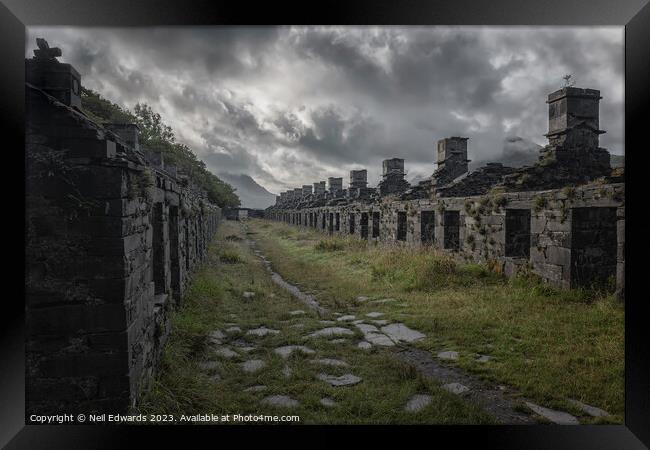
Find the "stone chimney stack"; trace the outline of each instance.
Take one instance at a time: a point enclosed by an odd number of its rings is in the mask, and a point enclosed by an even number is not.
[[[404,159],[396,158],[383,160],[383,164],[382,179],[379,184],[380,195],[385,195],[399,193],[403,192],[411,186],[404,178]]]
[[[312,186],[310,185],[303,185],[302,188],[302,195],[305,196],[312,194]]]
[[[66,105],[81,110],[81,78],[79,73],[69,64],[59,62],[56,58],[62,56],[61,48],[50,48],[46,40],[41,38],[36,38],[38,49],[34,51],[34,57],[25,61],[26,64],[25,81],[30,84],[44,91]]]
[[[438,186],[446,184],[458,177],[468,172],[468,163],[471,161],[467,159],[467,140],[470,138],[460,137],[452,137],[439,140],[437,144],[437,161],[438,167],[433,176],[433,178]]]
[[[599,90],[570,87],[565,87],[548,95],[549,115],[549,132],[545,135],[549,140],[549,145],[574,147],[579,146],[590,148],[598,148],[600,134],[604,133],[599,127],[599,102],[601,98]]]
[[[350,189],[364,188],[368,187],[367,186],[367,170],[364,169],[360,170],[354,170],[350,171]]]
[[[328,177],[329,192],[333,194],[335,193],[343,190],[343,179],[339,177],[338,178],[332,177]]]
[[[294,197],[295,199],[299,199],[303,197],[303,189],[301,188],[295,188],[294,191]]]
[[[382,166],[383,166],[383,170],[382,174],[384,178],[391,175],[404,176],[404,159],[397,158],[388,159],[384,160]]]
[[[314,190],[314,194],[318,195],[320,194],[324,194],[326,189],[326,185],[325,181],[321,181],[319,182],[313,183]]]

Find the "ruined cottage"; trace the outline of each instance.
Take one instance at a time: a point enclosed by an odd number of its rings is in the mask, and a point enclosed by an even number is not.
[[[383,162],[382,178],[377,188],[367,188],[367,170],[352,170],[348,189],[281,194],[274,205],[266,210],[266,218],[295,225],[315,228],[331,235],[348,234],[373,242],[430,247],[460,260],[483,263],[510,277],[526,269],[558,288],[573,288],[597,285],[615,287],[621,297],[624,291],[625,202],[623,177],[611,168],[609,151],[599,147],[599,110],[600,92],[592,89],[565,87],[548,95],[549,117],[548,145],[540,151],[539,161],[532,166],[517,168],[491,163],[470,173],[468,169],[468,138],[455,136],[439,140],[436,150],[437,168],[428,179],[412,187],[404,179],[404,159],[388,159]]]

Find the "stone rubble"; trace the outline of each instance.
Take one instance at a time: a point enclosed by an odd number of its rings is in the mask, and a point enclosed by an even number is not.
[[[260,370],[266,366],[266,363],[262,360],[256,359],[252,359],[254,360],[249,360],[242,363],[241,362],[241,367],[244,372],[249,373],[254,373]]]
[[[356,385],[363,380],[361,378],[351,374],[345,374],[341,376],[327,375],[329,374],[321,373],[317,375],[318,379],[330,384],[335,387],[350,386]]]
[[[419,412],[431,403],[432,399],[432,395],[420,394],[416,394],[411,397],[405,406],[405,411],[413,413]]]
[[[246,334],[249,335],[259,336],[261,337],[265,336],[269,334],[280,334],[280,330],[270,329],[263,326],[262,327],[254,329],[249,330]]]
[[[442,351],[437,354],[437,357],[444,360],[457,360],[459,356],[458,352],[454,351]]]
[[[284,346],[274,349],[274,352],[279,355],[284,359],[288,359],[294,352],[300,352],[306,354],[314,354],[315,351],[305,346],[299,345],[287,345],[289,346]]]

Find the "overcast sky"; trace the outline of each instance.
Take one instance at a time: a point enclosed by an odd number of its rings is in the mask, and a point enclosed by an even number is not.
[[[26,54],[31,57],[38,36],[63,49],[61,61],[70,63],[81,73],[83,85],[97,91],[112,101],[131,109],[138,102],[147,102],[173,127],[179,141],[188,144],[213,172],[246,173],[273,193],[341,175],[347,187],[349,169],[367,168],[370,186],[378,182],[383,158],[404,157],[409,178],[430,175],[434,169],[434,144],[441,138],[459,135],[469,137],[468,150],[470,160],[499,160],[506,138],[515,135],[545,146],[548,127],[547,94],[563,86],[564,74],[573,74],[577,87],[600,89],[602,98],[600,105],[601,146],[617,154],[623,154],[624,46],[623,27],[274,27],[105,28],[29,27]]]

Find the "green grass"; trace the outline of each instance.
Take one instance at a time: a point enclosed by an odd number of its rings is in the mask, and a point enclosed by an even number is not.
[[[572,398],[606,410],[614,415],[606,419],[580,419],[585,423],[623,423],[624,403],[624,308],[612,295],[586,290],[559,291],[541,283],[534,278],[508,280],[476,264],[458,264],[431,250],[420,250],[397,246],[377,246],[349,238],[324,238],[322,233],[311,230],[294,228],[286,225],[253,220],[250,224],[264,253],[273,263],[274,269],[290,282],[299,282],[302,289],[313,291],[323,307],[346,308],[358,316],[372,310],[386,313],[386,318],[398,320],[426,334],[427,338],[416,345],[433,353],[448,349],[460,351],[458,366],[495,383],[509,385],[540,404],[578,413],[565,399]],[[354,301],[359,294],[376,299],[394,297],[396,302],[372,305]],[[481,364],[475,361],[477,353],[496,357],[491,362]],[[329,241],[336,242],[336,251],[326,250],[334,246]]]
[[[172,314],[172,331],[164,350],[161,369],[150,390],[142,396],[137,411],[144,413],[187,415],[200,413],[225,414],[296,414],[306,424],[490,424],[493,420],[477,408],[441,389],[437,383],[424,378],[415,370],[391,356],[389,350],[374,348],[369,352],[355,348],[360,334],[343,344],[332,345],[325,339],[305,339],[305,334],[325,327],[318,321],[335,317],[319,317],[272,282],[267,272],[243,241],[244,233],[237,223],[226,221],[222,225],[209,250],[208,264],[196,274],[184,298],[183,307]],[[214,359],[214,348],[206,340],[212,330],[223,330],[236,323],[243,331],[261,326],[282,330],[280,334],[248,339],[259,347],[248,357],[267,361],[267,367],[254,374],[243,373],[238,364],[246,359],[243,355],[232,360],[221,360],[221,381],[215,382],[199,366],[200,362]],[[273,226],[257,221],[251,224],[256,239],[264,237],[264,244],[271,244],[267,233],[277,233],[279,241],[289,246],[308,246],[290,229]],[[286,363],[294,373],[287,381],[282,372],[285,362],[272,351],[275,347],[291,344],[306,345],[316,351],[316,355],[293,354]],[[339,376],[348,371],[364,379],[356,386],[335,388],[315,378],[320,371]],[[289,410],[264,406],[260,401],[266,396],[275,394],[288,395],[300,401],[301,407]],[[416,415],[402,411],[409,398],[415,393],[427,393],[433,396],[432,403]],[[351,368],[322,367],[308,361],[314,358],[339,358],[349,363]],[[312,259],[325,263],[335,252],[314,249],[319,240],[315,239],[310,245]],[[268,390],[249,394],[242,389],[259,384],[267,385]],[[325,396],[330,397],[339,404],[333,408],[322,406],[318,401]],[[238,264],[223,263],[223,254],[237,254]],[[301,280],[301,284],[316,281],[316,276],[310,268],[308,280]],[[256,292],[253,300],[243,300],[244,291]],[[305,310],[308,314],[293,317],[289,312],[297,309]],[[301,322],[305,328],[299,329],[290,326]],[[273,253],[272,261],[284,253]],[[349,243],[360,252],[358,243]]]

